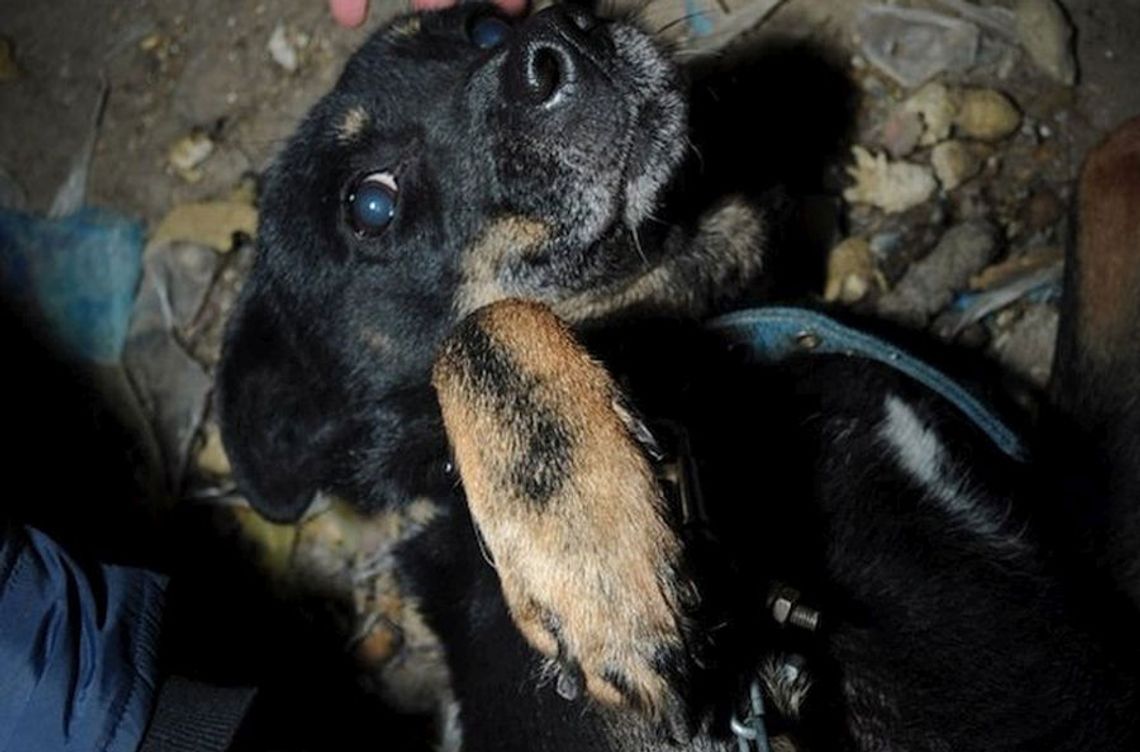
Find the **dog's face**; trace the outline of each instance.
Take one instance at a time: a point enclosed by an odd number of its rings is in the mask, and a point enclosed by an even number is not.
[[[239,483],[258,509],[274,519],[295,519],[321,489],[336,492],[367,508],[384,504],[384,496],[421,488],[443,458],[410,459],[430,417],[428,371],[439,342],[453,323],[476,307],[508,296],[555,302],[632,273],[644,261],[634,233],[649,216],[685,151],[685,108],[676,71],[646,35],[625,24],[602,22],[574,9],[557,6],[512,26],[483,5],[466,5],[444,12],[405,16],[377,34],[351,59],[335,89],[315,107],[267,175],[263,197],[259,258],[229,331],[218,382],[223,432]]]

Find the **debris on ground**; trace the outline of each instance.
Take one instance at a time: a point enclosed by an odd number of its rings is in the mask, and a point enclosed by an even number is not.
[[[752,31],[789,0],[657,0],[652,3],[620,1],[615,4],[615,12],[623,4],[643,21],[647,28],[657,30],[657,36],[692,56],[713,56],[719,54],[743,33]]]
[[[856,163],[847,169],[855,183],[844,192],[844,197],[852,203],[869,204],[889,213],[898,213],[922,204],[932,197],[938,186],[931,168],[906,161],[890,161],[885,154],[873,154],[861,146],[855,146],[852,151]]]
[[[143,279],[139,289],[123,359],[140,404],[151,418],[151,427],[161,448],[168,487],[177,491],[187,470],[191,449],[203,420],[212,384],[211,376],[189,353],[183,343],[184,331],[193,321],[208,295],[219,259],[213,249],[190,243],[173,242],[147,248]]]
[[[1019,272],[992,284],[988,290],[961,295],[952,308],[937,319],[934,324],[934,331],[944,339],[952,340],[969,327],[995,312],[1000,311],[1021,300],[1042,293],[1047,297],[1056,298],[1059,294],[1063,270],[1062,261],[1058,259],[1051,264],[1040,266],[1028,265]]]
[[[829,253],[827,265],[827,280],[823,298],[827,302],[839,302],[850,305],[862,301],[871,291],[885,289],[886,281],[876,266],[870,243],[865,239],[856,237],[845,239]]]
[[[28,297],[77,357],[124,362],[164,465],[167,485],[185,501],[221,505],[258,548],[283,587],[314,587],[347,599],[353,611],[347,648],[360,658],[377,690],[408,708],[429,708],[446,686],[446,668],[437,644],[402,599],[390,552],[421,520],[359,519],[331,500],[297,525],[273,525],[260,518],[236,495],[210,401],[224,327],[253,261],[257,203],[243,177],[258,174],[310,104],[330,88],[344,60],[383,19],[404,10],[404,2],[376,0],[365,30],[336,29],[321,2],[285,0],[279,4],[224,4],[193,22],[155,7],[144,20],[115,10],[117,47],[74,60],[50,50],[87,49],[82,27],[63,29],[79,43],[55,42],[56,29],[29,43],[14,26],[0,40],[0,102],[10,123],[27,116],[33,127],[7,131],[9,144],[0,143],[0,244],[17,235],[25,251],[0,257],[0,285]],[[721,55],[747,28],[782,24],[796,42],[821,41],[845,60],[859,100],[850,133],[849,159],[832,165],[832,174],[850,178],[826,197],[839,207],[820,295],[827,303],[894,320],[985,354],[1033,386],[1046,383],[1052,356],[1067,218],[1079,153],[1118,119],[1119,102],[1135,102],[1137,55],[1115,27],[1140,28],[1111,3],[1090,11],[1092,0],[1025,0],[910,0],[906,3],[832,0],[655,0],[647,5],[628,1],[649,28],[678,49],[678,59]],[[44,180],[38,163],[72,132],[62,159],[91,170],[98,203],[144,218],[151,231],[143,254],[143,224],[115,214],[74,210],[85,202],[67,198],[55,223],[18,213],[48,207],[64,172],[81,188],[89,177],[69,163]],[[103,129],[92,128],[88,103],[102,65],[113,88]],[[56,245],[102,248],[96,255],[66,256]],[[15,0],[26,14],[43,14],[31,0]]]
[[[250,204],[242,201],[223,200],[186,203],[175,206],[161,221],[152,234],[151,244],[163,245],[173,241],[184,241],[199,244],[223,253],[230,251],[237,244],[255,236],[258,211]],[[239,236],[235,244],[235,235]]]
[[[194,359],[212,372],[220,359],[225,324],[237,300],[243,283],[247,277],[255,256],[253,243],[243,243],[221,259],[220,268],[204,301],[193,319],[185,328],[182,335],[183,342]]]
[[[936,145],[931,152],[931,165],[943,191],[949,192],[954,190],[970,179],[978,175],[984,164],[986,154],[977,147],[959,140],[949,140]]]
[[[894,112],[883,126],[880,138],[880,143],[886,150],[890,157],[897,160],[907,157],[917,148],[926,130],[923,119],[920,113],[911,109],[900,108]]]
[[[956,133],[963,137],[988,142],[1001,141],[1016,132],[1021,124],[1021,114],[1007,96],[993,89],[977,88],[964,88],[952,92],[954,107],[953,125]]]
[[[49,219],[16,212],[0,211],[0,294],[39,327],[69,358],[100,363],[116,363],[123,350],[141,269],[143,228],[137,221],[103,209],[86,208],[60,219]]]
[[[976,24],[984,30],[992,33],[1001,38],[1011,41],[1015,40],[1017,32],[1015,15],[1010,9],[994,5],[982,5],[976,4],[970,0],[936,0],[935,4],[941,6],[962,18]]]
[[[927,146],[937,144],[955,135],[962,138],[991,142],[1003,140],[1017,131],[1022,121],[1021,114],[1007,96],[995,90],[975,87],[951,87],[936,81],[923,87],[901,105],[901,112],[892,116],[898,117],[908,112],[918,116],[925,127],[918,143]]]
[[[72,160],[71,166],[63,183],[56,192],[47,214],[48,218],[60,218],[69,216],[79,211],[86,205],[88,177],[109,93],[109,85],[101,80],[83,142]]]
[[[951,228],[929,254],[913,265],[899,282],[878,300],[878,311],[886,318],[914,326],[925,326],[929,318],[947,306],[953,298],[954,293],[966,288],[970,279],[994,259],[998,250],[995,228],[984,222],[966,222]]]
[[[945,72],[963,72],[973,65],[978,54],[980,34],[979,29],[971,23],[935,12],[884,5],[863,5],[856,15],[856,29],[862,54],[874,65],[902,87],[913,88]]]
[[[991,349],[999,363],[1037,388],[1044,388],[1048,381],[1054,353],[1060,315],[1056,306],[1039,302],[1017,312],[1011,310],[997,322],[997,331]]]
[[[203,164],[215,151],[215,143],[209,135],[198,129],[176,140],[171,146],[168,153],[168,161],[171,168],[184,180],[189,183],[195,183],[202,179],[203,174],[200,168]]]
[[[289,74],[296,73],[302,62],[302,54],[307,47],[310,41],[307,35],[291,30],[283,22],[277,22],[267,44],[267,50],[273,61]]]
[[[1077,64],[1073,48],[1074,31],[1057,0],[1018,0],[1015,6],[1017,32],[1022,45],[1034,62],[1046,73],[1057,81],[1067,86],[1075,85],[1077,77]]]

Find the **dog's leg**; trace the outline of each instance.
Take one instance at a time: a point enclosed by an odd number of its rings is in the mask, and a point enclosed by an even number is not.
[[[575,324],[595,320],[619,311],[634,309],[695,318],[703,316],[720,300],[734,299],[755,282],[762,270],[764,246],[768,235],[768,228],[762,209],[743,199],[735,198],[726,201],[703,218],[694,237],[682,248],[675,249],[663,261],[616,288],[590,290],[553,303],[552,307],[559,316]]]
[[[471,512],[497,570],[508,607],[522,634],[552,662],[558,694],[573,700],[582,690],[605,704],[640,709],[664,725],[676,738],[687,736],[689,721],[683,691],[691,662],[686,643],[686,615],[694,607],[695,591],[682,570],[682,551],[662,495],[637,435],[644,430],[632,419],[608,373],[577,343],[566,325],[540,304],[506,300],[480,309],[461,322],[440,352],[433,379]]]
[[[1105,539],[1098,543],[1107,547],[1109,560],[1122,587],[1140,604],[1140,119],[1134,119],[1118,129],[1088,155],[1080,179],[1076,242],[1069,248],[1062,320],[1053,385],[1054,397],[1079,436],[1070,446],[1089,451],[1100,466],[1091,470],[1106,482],[1098,492],[1107,498],[1107,508],[1081,511],[1090,518],[1103,518]]]

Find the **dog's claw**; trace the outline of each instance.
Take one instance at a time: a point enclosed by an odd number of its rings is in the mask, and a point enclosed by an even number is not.
[[[580,697],[585,687],[585,679],[579,665],[573,660],[564,659],[559,661],[557,672],[556,691],[559,696],[568,701],[575,701]]]

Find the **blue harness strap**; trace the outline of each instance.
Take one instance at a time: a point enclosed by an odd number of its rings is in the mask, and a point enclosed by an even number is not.
[[[778,362],[792,356],[810,353],[863,357],[885,365],[909,377],[938,394],[952,404],[985,433],[1006,454],[1018,461],[1026,461],[1028,454],[1022,441],[998,416],[971,393],[939,371],[886,341],[841,324],[821,313],[805,309],[786,307],[765,307],[739,311],[713,319],[708,324],[709,328],[723,335],[730,342],[748,347],[752,360],[764,362]]]

